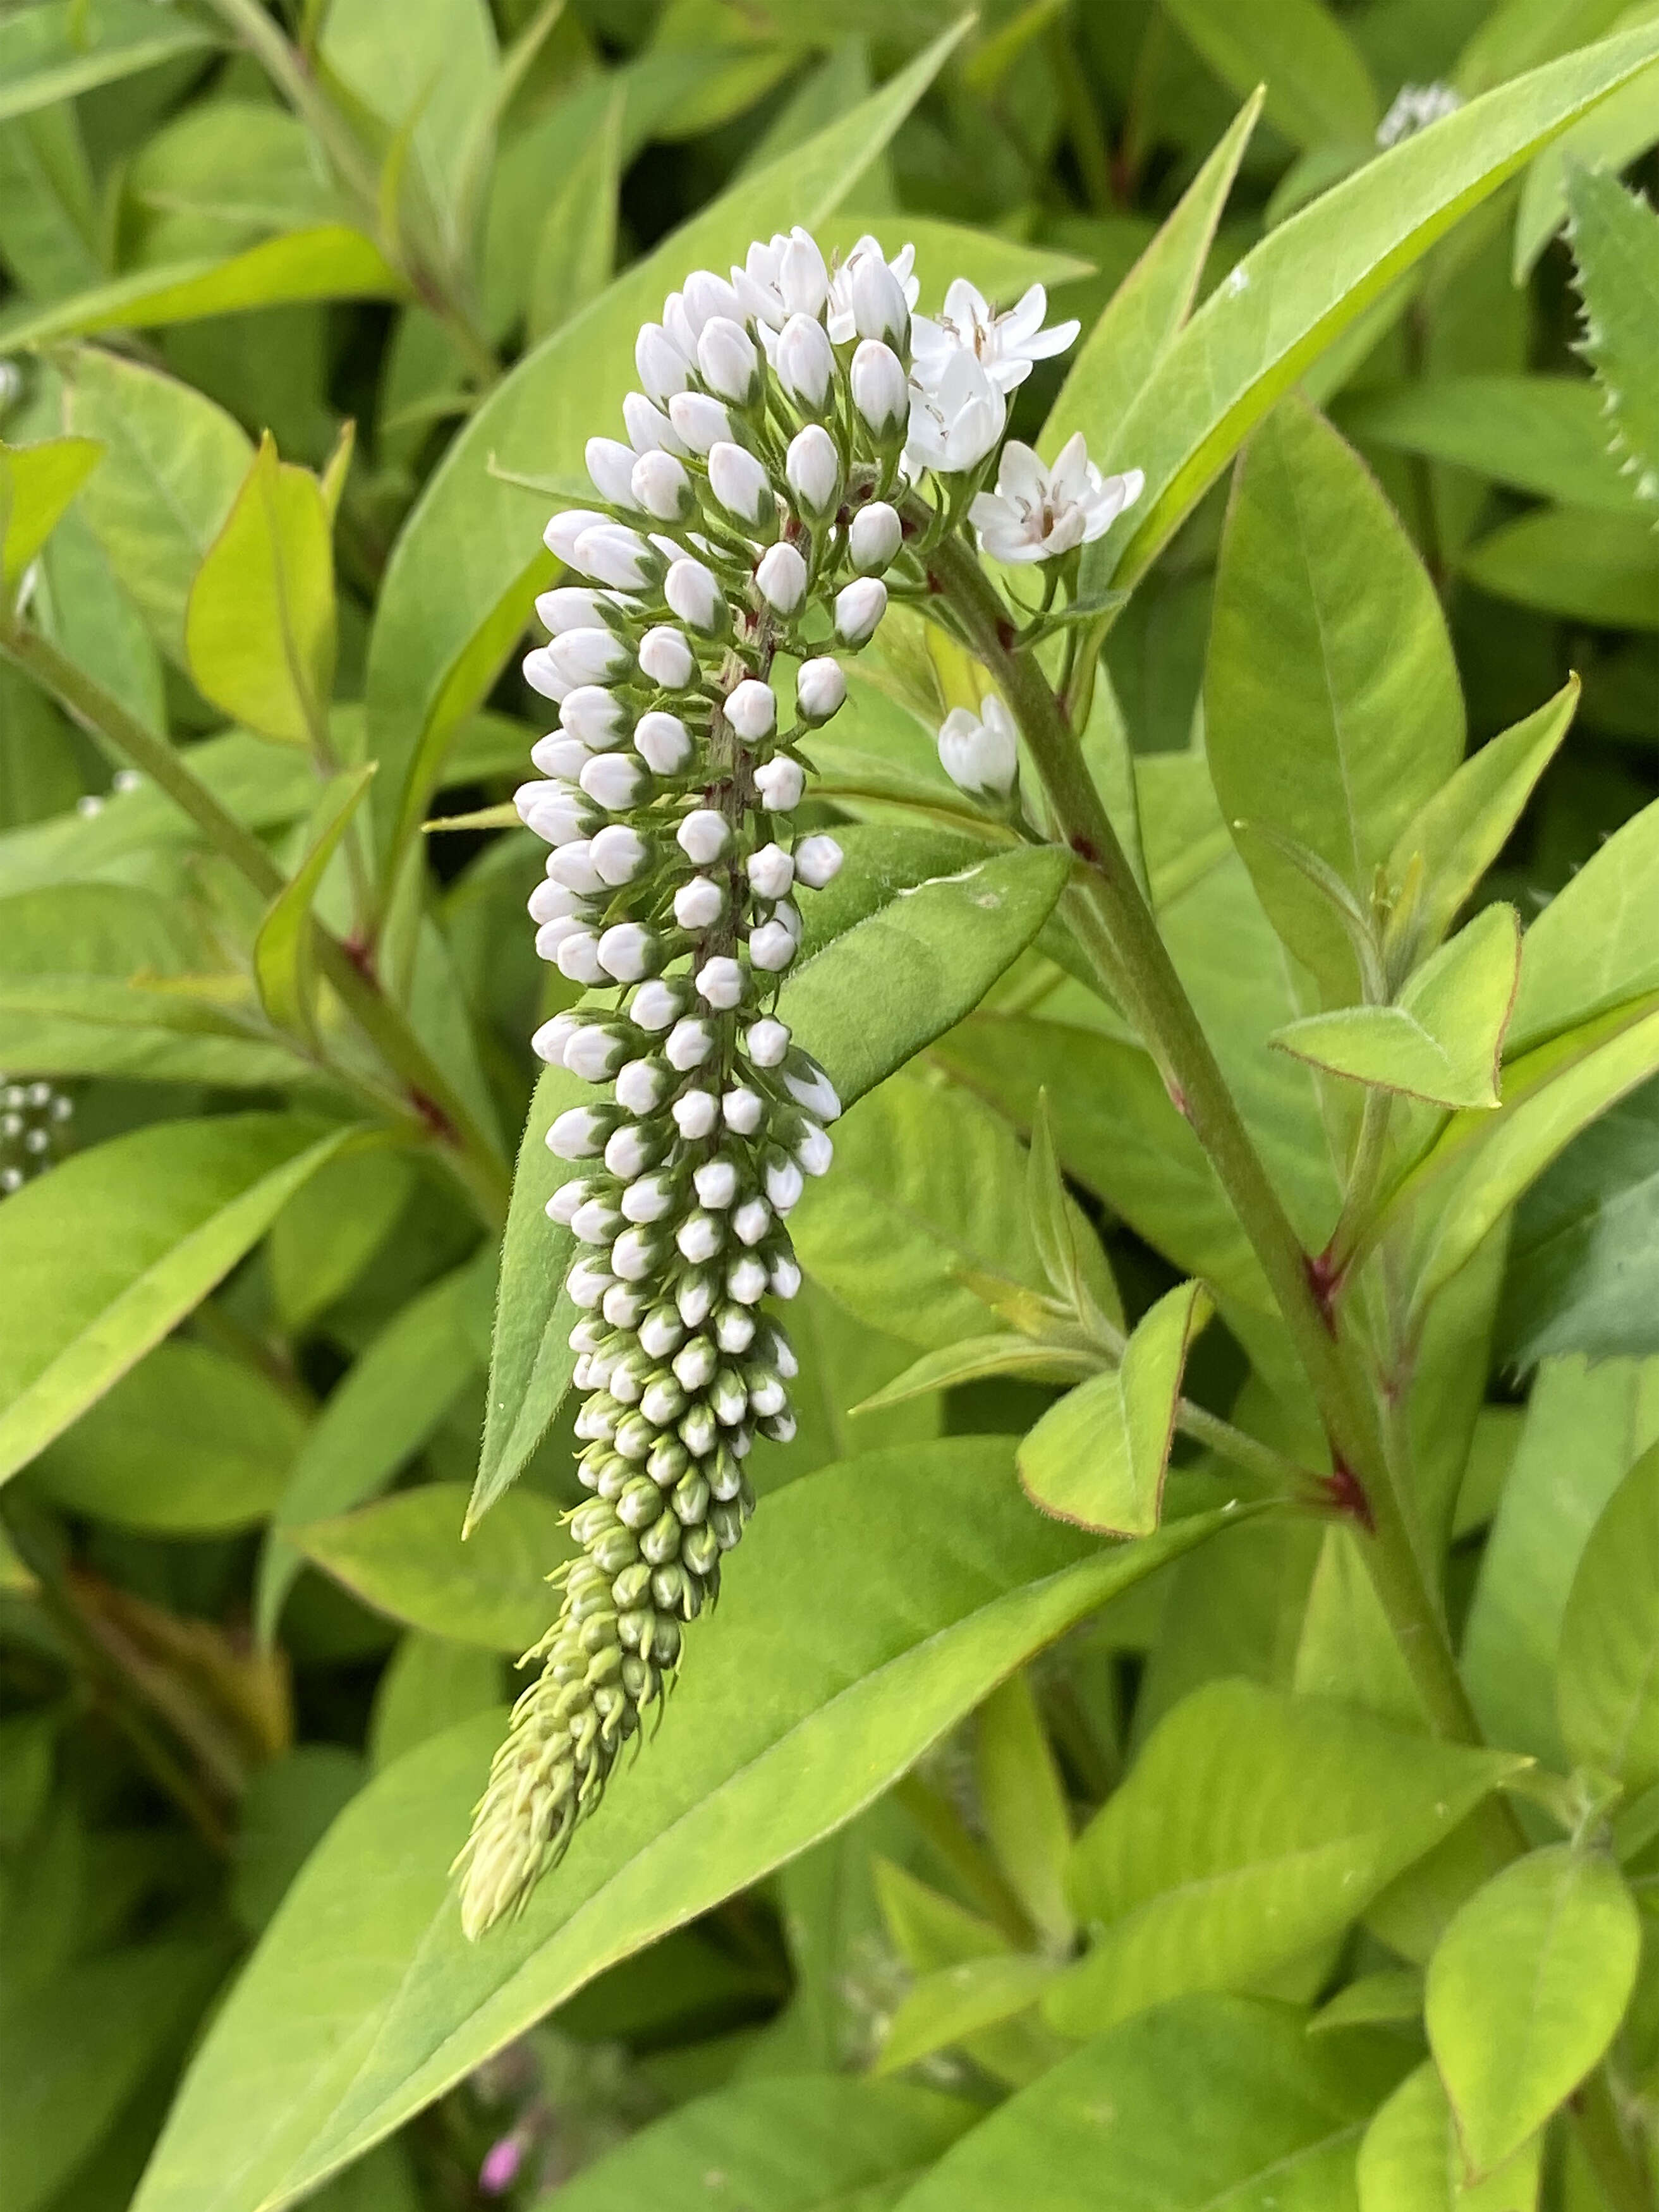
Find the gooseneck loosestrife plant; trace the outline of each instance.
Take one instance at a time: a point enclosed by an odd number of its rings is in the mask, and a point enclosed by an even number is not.
[[[1075,322],[1046,329],[1040,284],[1002,315],[959,279],[937,321],[916,315],[912,248],[890,261],[868,235],[835,268],[802,228],[755,244],[728,279],[696,270],[640,331],[623,441],[596,435],[586,451],[599,505],[557,513],[545,542],[572,578],[537,601],[551,641],[526,656],[526,679],[559,709],[515,802],[524,823],[553,848],[530,903],[538,953],[591,995],[537,1031],[538,1055],[593,1084],[600,1097],[555,1120],[548,1146],[579,1169],[547,1208],[583,1248],[568,1272],[581,1484],[594,1495],[568,1516],[581,1555],[563,1571],[561,1616],[532,1654],[542,1671],[519,1700],[462,1856],[464,1925],[475,1936],[528,1899],[676,1674],[685,1627],[719,1597],[721,1569],[756,1502],[744,1464],[757,1438],[790,1439],[795,1352],[764,1301],[792,1299],[802,1280],[786,1224],[808,1177],[830,1169],[836,1089],[777,1014],[778,994],[803,938],[801,900],[832,880],[843,856],[832,836],[795,833],[816,732],[845,702],[842,660],[873,637],[892,595],[928,597],[933,554],[948,539],[1075,577],[1078,555],[1140,490],[1138,473],[1103,481],[1074,437],[1052,472],[1005,434],[1007,394],[1078,333]],[[1007,797],[1017,773],[1012,722],[994,693],[976,719],[956,709],[939,732],[940,760],[963,790]]]

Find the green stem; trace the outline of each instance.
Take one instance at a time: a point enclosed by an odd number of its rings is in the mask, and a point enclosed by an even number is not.
[[[1271,1496],[1310,1504],[1322,1497],[1321,1479],[1311,1470],[1290,1459],[1221,1418],[1183,1397],[1178,1400],[1175,1416],[1177,1429],[1237,1468],[1266,1484]]]
[[[1137,884],[1060,704],[1036,658],[1012,647],[1012,626],[999,596],[966,544],[953,535],[932,550],[931,575],[1006,697],[1040,771],[1061,839],[1083,864],[1076,881],[1095,924],[1096,941],[1109,951],[1104,979],[1152,1054],[1172,1097],[1200,1141],[1259,1259],[1305,1373],[1338,1466],[1330,1492],[1370,1538],[1362,1547],[1371,1577],[1432,1726],[1448,1738],[1479,1741],[1479,1726],[1459,1676],[1447,1626],[1414,1543],[1384,1452],[1374,1403],[1316,1291],[1311,1267],[1265,1170]]]
[[[198,825],[208,842],[229,860],[258,895],[269,902],[285,889],[287,879],[270,854],[196,776],[183,757],[38,630],[0,617],[0,653],[62,705],[71,717],[153,781]],[[504,1222],[510,1176],[498,1151],[368,965],[317,922],[313,929],[319,963],[343,1005],[404,1089],[404,1108],[433,1140],[490,1226]]]

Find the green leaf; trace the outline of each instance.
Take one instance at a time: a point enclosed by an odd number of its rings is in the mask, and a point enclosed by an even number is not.
[[[339,772],[325,786],[307,828],[306,851],[286,886],[273,901],[260,924],[252,948],[254,972],[262,1003],[274,1024],[303,1036],[314,1029],[312,913],[325,872],[376,770],[373,762]]]
[[[330,517],[319,483],[308,471],[279,461],[274,441],[266,433],[217,538],[202,561],[189,595],[184,634],[190,672],[204,694],[238,721],[274,741],[321,749],[325,744],[336,649],[336,619]],[[356,801],[369,771],[364,768],[335,796]]]
[[[236,1921],[249,1935],[257,1936],[269,1923],[299,1869],[364,1780],[363,1764],[358,1754],[334,1743],[306,1743],[294,1747],[253,1773],[241,1802],[228,1902]]]
[[[480,112],[490,103],[499,65],[490,11],[477,0],[403,0],[393,9],[384,0],[332,0],[322,23],[319,58],[329,73],[390,132],[406,137],[413,182],[440,217],[441,236],[458,244],[462,183]]]
[[[93,348],[80,348],[70,356],[66,369],[64,404],[66,428],[103,443],[106,459],[82,495],[82,510],[122,586],[175,664],[185,665],[184,612],[197,569],[222,528],[254,454],[247,437],[231,416],[189,386],[132,361]]]
[[[1520,1440],[1484,1553],[1464,1637],[1464,1668],[1469,1692],[1490,1737],[1564,1768],[1567,1759],[1557,1727],[1555,1689],[1561,1633],[1573,1580],[1591,1531],[1632,1462],[1659,1438],[1659,1362],[1604,1361],[1593,1366],[1581,1358],[1547,1361],[1539,1372]]]
[[[1493,92],[1380,156],[1269,234],[1194,314],[1121,424],[1111,453],[1113,465],[1139,465],[1147,475],[1147,495],[1100,542],[1084,570],[1086,586],[1135,584],[1255,426],[1315,361],[1465,215],[1502,186],[1559,133],[1659,54],[1659,27],[1648,26],[1553,63]]]
[[[1328,1002],[1357,998],[1355,958],[1347,933],[1327,899],[1273,841],[1274,834],[1309,848],[1364,905],[1376,872],[1407,823],[1454,771],[1462,756],[1465,723],[1455,664],[1435,589],[1381,490],[1349,447],[1303,402],[1285,402],[1255,435],[1237,476],[1222,545],[1204,690],[1208,762],[1228,823],[1265,832],[1240,844],[1265,908],[1289,948],[1319,976]]]
[[[307,1422],[292,1399],[256,1368],[192,1340],[175,1340],[159,1344],[31,1465],[29,1485],[70,1510],[155,1534],[205,1534],[244,1528],[262,1520],[277,1502],[306,1434]]]
[[[499,1729],[493,1717],[427,1745],[368,1785],[312,1859],[201,2049],[135,2206],[141,2212],[247,2212],[292,2203],[609,1965],[761,1875],[866,1806],[1006,1674],[1111,1595],[1211,1534],[1216,1516],[1177,1524],[1129,1550],[1102,1551],[1031,1514],[1016,1489],[1006,1442],[962,1439],[867,1455],[791,1485],[759,1515],[676,1696],[646,1773],[615,1777],[602,1820],[580,1829],[558,1876],[479,1948],[465,1942],[446,1866],[460,1843]]]
[[[368,1733],[368,1754],[372,1769],[377,1773],[409,1751],[474,1715],[494,1711],[501,1701],[503,1669],[495,1653],[447,1638],[412,1630],[400,1640],[376,1687]]]
[[[62,437],[17,448],[0,441],[0,580],[8,605],[21,578],[102,455],[100,445],[82,437]]]
[[[1659,985],[1659,947],[1650,920],[1659,900],[1659,801],[1631,817],[1577,871],[1527,932],[1510,1050],[1516,1051]]]
[[[1656,349],[1659,347],[1659,219],[1644,203],[1625,191],[1613,176],[1578,170],[1569,179],[1572,243],[1588,325],[1584,351],[1595,368],[1618,450],[1630,473],[1637,495],[1650,507],[1659,501],[1659,367],[1656,367]]]
[[[1027,848],[960,866],[963,841],[930,833],[870,830],[843,836],[847,862],[836,883],[815,900],[807,937],[781,995],[779,1013],[827,1071],[847,1106],[966,1014],[1036,933],[1056,900],[1069,864],[1053,848]],[[559,1112],[586,1094],[586,1087],[562,1070],[549,1069],[538,1081],[519,1158],[504,1246],[483,1443],[469,1527],[515,1479],[564,1398],[574,1359],[565,1342],[574,1316],[562,1291],[574,1241],[544,1219],[546,1202],[568,1171],[545,1151],[544,1134]],[[927,872],[942,860],[951,872],[933,878]]]
[[[1308,2022],[1309,2033],[1323,2033],[1354,2027],[1414,2023],[1421,2015],[1423,1989],[1421,1975],[1407,1968],[1384,1968],[1356,1978],[1319,2008]]]
[[[1191,1342],[1207,1320],[1209,1307],[1201,1284],[1188,1281],[1164,1294],[1135,1326],[1118,1368],[1098,1374],[1069,1392],[1043,1415],[1019,1446],[1018,1462],[1022,1487],[1041,1510],[1087,1528],[1119,1535],[1144,1536],[1158,1526],[1184,1364]]]
[[[1230,6],[1225,0],[1164,0],[1165,10],[1218,76],[1236,93],[1244,94],[1265,82],[1267,120],[1299,147],[1338,143],[1371,144],[1379,115],[1376,93],[1364,58],[1338,18],[1319,0],[1243,0]]]
[[[1373,2103],[1391,2078],[1392,2058],[1370,2042],[1339,2049],[1305,2036],[1300,2015],[1288,2008],[1236,1998],[1200,1996],[1162,2007],[1088,2043],[988,2117],[901,2200],[899,2212],[1000,2212],[1029,2199],[1037,2180],[1043,2212],[1254,2212],[1256,2207],[1338,2209],[1350,2203],[1354,2150]]]
[[[635,2212],[647,2203],[654,2212],[702,2212],[712,2193],[726,2193],[746,2212],[864,2212],[892,2204],[912,2175],[925,2170],[963,2133],[972,2109],[931,2091],[828,2074],[738,2081],[659,2119],[561,2186],[562,2212]]]
[[[1573,676],[1558,694],[1535,712],[1480,747],[1433,793],[1401,831],[1386,866],[1390,883],[1407,884],[1419,860],[1422,868],[1422,884],[1402,920],[1425,947],[1437,944],[1506,843],[1535,786],[1565,738],[1577,708],[1581,685]]]
[[[1631,514],[1635,492],[1608,450],[1608,430],[1595,386],[1583,377],[1492,374],[1440,378],[1401,386],[1342,410],[1343,428],[1358,439],[1457,467],[1564,505],[1622,516]]]
[[[1510,1246],[1498,1335],[1508,1359],[1522,1369],[1547,1355],[1584,1352],[1598,1357],[1659,1352],[1659,1084],[1649,1082],[1583,1131],[1525,1196],[1517,1212]]]
[[[1099,1370],[1102,1357],[1090,1352],[1036,1343],[1018,1334],[1002,1334],[965,1339],[937,1352],[927,1353],[865,1401],[858,1410],[865,1411],[902,1403],[927,1393],[949,1389],[964,1382],[1000,1376],[1067,1383],[1081,1382]]]
[[[1659,139],[1659,70],[1649,69],[1595,108],[1581,122],[1559,137],[1533,162],[1526,176],[1516,218],[1511,267],[1512,280],[1517,287],[1524,284],[1546,247],[1569,216],[1568,181],[1578,169],[1620,172]]]
[[[1397,1004],[1345,1008],[1304,1018],[1276,1031],[1273,1040],[1281,1048],[1334,1074],[1449,1108],[1486,1109],[1498,1105],[1503,1042],[1515,999],[1522,950],[1520,919],[1511,906],[1490,905],[1411,975]]]
[[[351,1287],[398,1219],[413,1187],[415,1172],[407,1154],[387,1147],[365,1148],[330,1164],[304,1185],[275,1220],[266,1251],[272,1291],[283,1326],[296,1336]]]
[[[1426,2062],[1410,2075],[1376,2114],[1360,2146],[1357,2172],[1359,2212],[1534,2212],[1540,2183],[1542,2143],[1536,2138],[1482,2181],[1466,2186],[1464,2165],[1449,2106],[1433,2063]]]
[[[1457,57],[1450,78],[1466,99],[1579,46],[1604,36],[1626,11],[1626,0],[1501,0],[1487,13]]]
[[[1075,356],[1045,423],[1040,444],[1044,457],[1051,460],[1070,436],[1081,430],[1097,462],[1114,460],[1118,425],[1189,315],[1231,186],[1261,110],[1262,93],[1254,91],[1151,243],[1115,290]]]
[[[98,682],[152,731],[159,734],[167,727],[164,680],[160,656],[136,608],[122,589],[86,517],[83,498],[68,509],[44,548],[30,607],[35,621],[62,652]]]
[[[726,193],[634,265],[586,309],[525,357],[471,418],[434,471],[392,550],[371,638],[367,685],[370,753],[382,763],[374,810],[376,848],[392,866],[426,813],[447,737],[484,695],[528,619],[533,596],[553,567],[538,542],[546,506],[488,473],[489,456],[517,472],[577,476],[586,441],[611,420],[635,380],[632,350],[638,329],[690,270],[739,260],[753,237],[798,222],[815,226],[866,170],[929,83],[962,32],[954,27],[852,112],[757,175],[742,177]]]
[[[1610,1499],[1586,1545],[1562,1622],[1556,1694],[1562,1739],[1574,1759],[1616,1778],[1632,1798],[1659,1780],[1659,1447],[1640,1458]]]
[[[1659,544],[1651,520],[1638,512],[1620,517],[1577,507],[1551,507],[1528,513],[1492,531],[1462,550],[1456,563],[1462,575],[1492,596],[1550,615],[1599,626],[1659,631]]]
[[[9,348],[39,347],[54,340],[108,331],[145,330],[263,308],[339,299],[397,300],[404,296],[404,283],[371,240],[358,230],[337,223],[321,223],[288,233],[227,257],[202,258],[129,272],[71,297],[0,319],[0,342]]]
[[[11,118],[72,98],[79,94],[199,50],[214,42],[210,29],[187,16],[139,0],[46,0],[46,3],[21,8],[0,18],[0,119]]]
[[[901,2001],[891,2017],[873,2069],[878,2076],[899,2071],[952,2045],[959,2045],[985,2030],[1031,2012],[1057,1971],[1051,1960],[1020,1953],[971,1959],[941,1969],[918,1980]]]
[[[461,1532],[466,1504],[466,1486],[439,1482],[410,1489],[346,1515],[294,1527],[288,1533],[295,1547],[369,1607],[404,1624],[461,1643],[519,1656],[542,1639],[558,1610],[557,1592],[549,1589],[549,1577],[575,1554],[558,1507],[533,1491],[517,1490],[464,1541]]]
[[[352,1138],[352,1131],[297,1115],[258,1113],[152,1125],[68,1159],[7,1200],[0,1214],[0,1480],[9,1477],[69,1426],[180,1321],[257,1242],[293,1191]]]
[[[1066,1795],[1027,1675],[1010,1676],[981,1706],[975,1719],[975,1772],[984,1830],[1007,1882],[1043,1944],[1060,1957],[1070,1951],[1076,1927],[1065,1892],[1065,1873],[1073,1839]]]
[[[1457,1912],[1429,1962],[1425,2014],[1430,2043],[1454,2112],[1462,2150],[1475,2178],[1489,2175],[1520,2150],[1602,2056],[1618,2027],[1633,1986],[1642,1941],[1638,1910],[1611,1860],[1563,1844],[1533,1852],[1490,1881]]]
[[[1508,1753],[1470,1749],[1393,1730],[1348,1706],[1285,1696],[1242,1681],[1221,1681],[1194,1692],[1157,1728],[1125,1784],[1079,1838],[1072,1872],[1073,1898],[1081,1917],[1099,1924],[1091,1954],[1054,1985],[1044,2012],[1063,2033],[1089,2034],[1176,1995],[1249,1985],[1345,1929],[1389,1881],[1437,1844],[1486,1795],[1526,1762]]]
[[[526,310],[526,334],[532,342],[542,339],[588,305],[610,283],[616,258],[617,207],[623,144],[622,126],[625,97],[620,87],[614,90],[590,137],[569,164],[563,183],[548,207],[534,255]]]

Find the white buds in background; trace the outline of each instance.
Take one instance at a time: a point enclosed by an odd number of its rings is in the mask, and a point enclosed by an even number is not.
[[[809,424],[795,434],[787,452],[785,474],[799,509],[809,521],[820,521],[834,513],[842,497],[841,459],[833,439],[821,424]]]
[[[872,636],[885,611],[887,599],[886,586],[878,578],[860,577],[843,586],[835,600],[834,619],[836,635],[849,647],[862,646]]]
[[[805,789],[805,774],[798,763],[784,755],[778,755],[756,770],[754,779],[758,793],[770,813],[789,813],[799,805]]]
[[[830,397],[836,367],[834,352],[823,324],[802,313],[791,315],[778,337],[773,362],[786,394],[805,412],[823,412]]]
[[[684,520],[695,512],[696,502],[691,482],[681,460],[660,448],[641,455],[634,461],[630,479],[631,501],[656,520],[671,523]]]
[[[666,690],[683,690],[692,684],[697,672],[697,661],[684,633],[671,625],[663,624],[647,629],[640,641],[637,662],[642,673],[656,684]]]
[[[775,612],[786,617],[793,617],[804,605],[808,583],[808,571],[805,559],[794,544],[781,541],[771,546],[756,568],[755,583],[762,597]]]
[[[684,459],[688,450],[661,408],[641,393],[632,392],[624,398],[623,407],[624,424],[629,444],[636,454],[660,449]]]
[[[607,519],[597,511],[578,508],[565,509],[551,518],[544,532],[544,541],[549,550],[567,567],[576,567],[574,547],[582,533],[588,528],[604,522]]]
[[[769,735],[775,726],[775,697],[769,684],[751,678],[739,682],[725,701],[725,713],[733,730],[745,743],[755,744]]]
[[[600,496],[612,504],[635,509],[641,504],[633,495],[631,479],[636,457],[632,447],[610,438],[595,436],[587,440],[584,454],[588,474]]]
[[[911,410],[909,387],[903,365],[890,347],[878,339],[866,339],[858,345],[851,363],[850,385],[854,407],[873,438],[884,448],[902,439]]]
[[[671,563],[663,582],[664,595],[670,610],[690,629],[706,636],[723,635],[730,623],[730,610],[715,575],[702,562],[686,556]]]
[[[816,725],[830,720],[844,702],[847,695],[846,678],[839,663],[831,656],[819,656],[802,663],[797,676],[797,710],[802,720]]]
[[[690,381],[690,362],[659,324],[647,323],[641,329],[635,348],[635,365],[646,395],[659,406],[664,406],[675,394],[684,392]]]
[[[760,459],[745,447],[726,440],[711,446],[708,458],[709,486],[715,498],[730,515],[756,527],[767,526],[769,535],[776,530],[776,501],[769,475]]]
[[[795,876],[803,886],[811,890],[824,888],[840,871],[844,859],[842,849],[835,838],[826,834],[815,834],[802,840],[796,847],[793,856]]]
[[[642,715],[633,733],[634,749],[657,775],[672,775],[679,773],[692,758],[693,743],[681,719],[661,710],[652,710]]]
[[[897,511],[888,502],[875,501],[862,507],[854,515],[849,531],[849,550],[853,563],[864,574],[878,574],[889,567],[899,551],[902,540],[902,527]]]
[[[1000,698],[990,694],[982,702],[979,716],[962,707],[951,710],[939,732],[938,747],[941,764],[957,787],[970,793],[1005,798],[1012,792],[1018,773],[1018,739],[1012,716]]]
[[[754,343],[741,322],[728,315],[717,314],[704,325],[696,340],[696,363],[705,383],[717,398],[745,410],[756,404],[762,387],[761,362]]]

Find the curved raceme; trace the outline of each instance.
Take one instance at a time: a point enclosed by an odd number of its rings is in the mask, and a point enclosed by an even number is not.
[[[623,440],[595,436],[586,451],[596,505],[556,515],[545,537],[569,577],[537,602],[551,640],[526,659],[526,680],[558,705],[558,725],[532,753],[542,776],[516,794],[522,819],[552,850],[530,905],[539,953],[589,994],[537,1033],[537,1053],[593,1085],[593,1101],[560,1115],[547,1141],[578,1170],[548,1206],[581,1246],[569,1274],[582,1485],[593,1495],[570,1516],[581,1555],[566,1572],[561,1616],[534,1653],[543,1672],[519,1701],[464,1854],[463,1921],[472,1936],[521,1903],[564,1847],[678,1666],[684,1628],[719,1595],[720,1565],[755,1505],[744,1464],[757,1437],[789,1438],[794,1352],[763,1302],[790,1299],[801,1280],[786,1224],[806,1178],[829,1168],[836,1091],[777,1015],[778,993],[802,939],[801,899],[831,880],[842,856],[831,836],[796,834],[811,732],[836,714],[847,692],[842,662],[873,636],[893,589],[922,589],[926,576],[898,513],[906,497],[923,544],[963,513],[1002,437],[1012,356],[1051,350],[1040,289],[1021,303],[1017,325],[927,325],[927,371],[913,362],[909,248],[890,264],[868,238],[835,270],[801,230],[755,246],[729,280],[696,271],[640,334]],[[921,497],[927,471],[940,477],[936,511]]]

